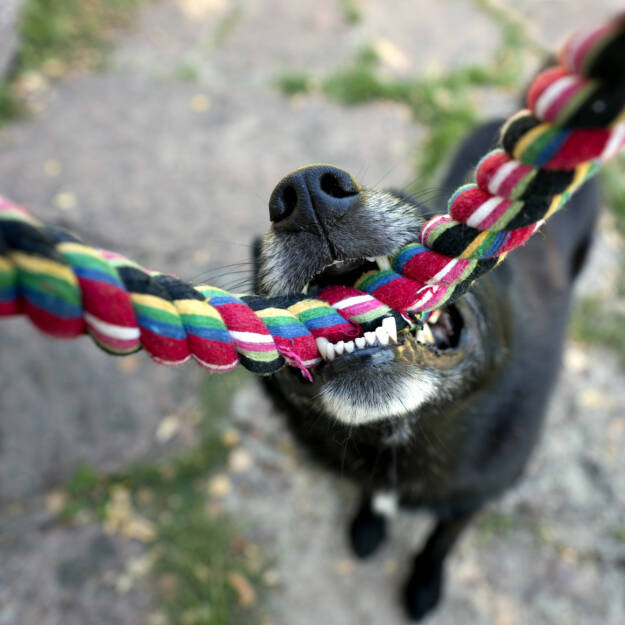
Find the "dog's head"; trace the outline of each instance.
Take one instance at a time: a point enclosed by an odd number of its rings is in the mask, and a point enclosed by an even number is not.
[[[502,330],[492,326],[484,312],[483,295],[479,288],[434,314],[422,329],[405,329],[393,338],[393,322],[387,320],[373,335],[343,344],[322,346],[323,362],[313,370],[313,383],[306,381],[297,370],[288,367],[276,374],[276,382],[284,398],[293,408],[356,425],[391,419],[417,418],[423,409],[458,400],[479,382],[495,355],[486,347],[485,336]],[[326,165],[317,165],[296,170],[281,181],[272,194],[269,205],[272,227],[263,240],[257,271],[260,294],[267,296],[313,292],[333,284],[353,285],[364,272],[388,267],[388,257],[408,243],[416,241],[419,230],[430,214],[422,205],[403,194],[363,188],[345,171]]]

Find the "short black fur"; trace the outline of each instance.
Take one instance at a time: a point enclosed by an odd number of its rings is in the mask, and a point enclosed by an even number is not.
[[[598,213],[599,199],[597,184],[593,181],[586,184],[560,213],[556,214],[530,242],[485,276],[462,299],[474,311],[482,336],[474,367],[464,366],[452,380],[457,386],[449,397],[443,396],[404,416],[357,425],[337,421],[311,398],[303,397],[307,388],[288,372],[264,380],[269,394],[284,413],[295,436],[320,461],[357,481],[363,491],[362,504],[350,527],[349,536],[356,556],[369,557],[386,537],[386,520],[372,508],[371,497],[376,491],[395,491],[402,506],[430,509],[439,521],[414,562],[402,596],[410,617],[420,619],[435,607],[442,596],[445,558],[475,513],[519,478],[538,439],[548,400],[558,375],[574,280],[585,260]],[[465,182],[479,158],[495,144],[501,120],[495,120],[480,127],[460,146],[443,186],[446,195]],[[441,211],[441,206],[423,210],[426,215]]]

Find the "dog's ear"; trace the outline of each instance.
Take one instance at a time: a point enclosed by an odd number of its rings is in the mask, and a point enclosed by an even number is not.
[[[262,249],[262,237],[257,236],[253,239],[252,246],[252,255],[253,271],[252,280],[253,292],[257,294],[259,291],[259,279],[260,261]]]

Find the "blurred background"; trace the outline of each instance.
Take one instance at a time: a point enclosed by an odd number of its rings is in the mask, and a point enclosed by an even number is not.
[[[545,57],[573,29],[603,19],[623,7],[616,1],[374,0],[0,0],[0,193],[30,208],[39,218],[71,228],[92,244],[123,253],[146,266],[241,291],[249,287],[250,241],[268,228],[267,199],[281,176],[304,164],[328,161],[349,170],[366,186],[405,187],[436,201],[440,169],[464,132],[483,117],[508,114],[517,106],[518,94]],[[354,562],[346,546],[345,529],[358,497],[352,486],[314,467],[296,447],[252,376],[240,371],[212,378],[191,364],[177,371],[154,365],[143,353],[117,360],[100,352],[88,339],[66,342],[47,339],[21,318],[0,323],[0,625],[217,625],[234,624],[283,625],[404,623],[396,598],[412,551],[420,544],[430,521],[424,516],[400,515],[382,552],[365,564]],[[479,517],[450,560],[447,600],[427,622],[513,625],[530,623],[623,625],[625,618],[625,278],[622,257],[625,228],[625,164],[622,159],[603,171],[605,209],[592,264],[604,280],[582,279],[561,378],[542,441],[522,483]]]

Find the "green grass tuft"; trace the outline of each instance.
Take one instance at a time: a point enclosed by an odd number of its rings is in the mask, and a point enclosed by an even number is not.
[[[292,96],[301,93],[305,93],[311,90],[311,78],[307,73],[301,72],[285,72],[276,78],[275,83],[278,89],[286,96]]]
[[[25,5],[19,25],[19,32],[21,40],[18,71],[39,69],[51,58],[56,59],[70,66],[91,67],[101,61],[100,57],[110,42],[110,35],[113,29],[125,23],[133,12],[144,0],[29,0]]]
[[[192,63],[188,62],[178,64],[174,71],[174,75],[175,79],[184,82],[197,82],[199,76],[199,72],[197,66]]]
[[[625,154],[621,153],[612,161],[603,167],[600,174],[601,178],[603,198],[612,211],[615,217],[617,229],[621,237],[625,238]]]
[[[13,86],[25,72],[34,71],[41,72],[51,79],[58,79],[71,71],[102,68],[115,29],[126,24],[136,8],[149,0],[26,0],[18,25],[20,41],[16,63],[9,78],[0,82],[0,125],[25,113],[26,105],[17,95]]]
[[[209,377],[203,389],[201,400],[204,411],[197,426],[199,441],[195,447],[173,458],[157,462],[137,464],[126,471],[110,477],[103,477],[86,465],[79,467],[64,487],[68,498],[60,518],[69,522],[81,515],[105,522],[107,507],[113,493],[121,487],[129,493],[134,510],[155,527],[155,537],[150,547],[155,556],[152,573],[158,591],[157,600],[172,625],[247,625],[258,621],[259,601],[253,607],[245,609],[240,606],[240,598],[229,579],[233,573],[245,577],[260,598],[258,556],[254,567],[241,547],[246,541],[237,522],[219,511],[209,511],[208,480],[225,462],[227,450],[221,439],[220,423],[228,414],[231,397],[244,379],[240,373],[234,372],[224,376]],[[266,562],[260,554],[261,563]]]
[[[360,9],[356,0],[339,0],[341,9],[344,17],[345,21],[350,24],[355,24],[360,23],[363,19],[363,15]]]
[[[625,367],[625,313],[615,310],[607,303],[595,297],[585,297],[578,302],[573,312],[570,329],[570,335],[578,342],[602,345],[615,351],[619,356],[623,367]]]

